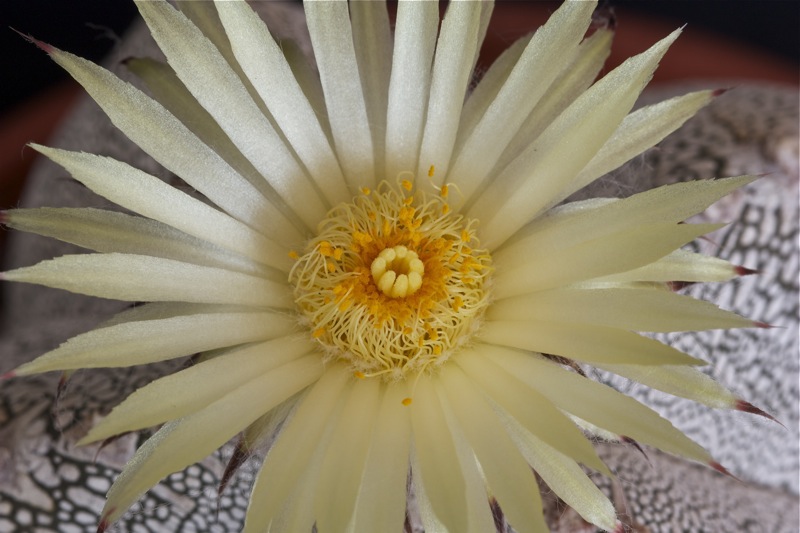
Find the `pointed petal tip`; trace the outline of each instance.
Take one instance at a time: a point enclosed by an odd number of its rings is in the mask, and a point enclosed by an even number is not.
[[[756,415],[761,416],[777,423],[786,429],[786,426],[774,417],[765,411],[742,399],[738,399],[734,405],[734,409],[740,411],[747,413]]]
[[[771,325],[764,322],[758,321],[753,321],[752,323],[752,327],[754,327],[762,329],[772,329],[776,327],[776,326]]]
[[[644,457],[652,467],[652,463],[646,452],[639,443],[635,440],[629,437],[625,436],[619,436],[620,440],[624,443],[632,446],[638,450]]]
[[[761,270],[752,269],[742,266],[734,266],[734,270],[737,276],[746,276],[756,274],[761,274]]]
[[[672,281],[667,283],[668,288],[674,292],[677,292],[681,290],[691,286],[697,282],[677,281]]]
[[[708,466],[721,473],[741,483],[742,480],[735,476],[723,466],[719,463],[715,461],[708,462]]]
[[[0,375],[0,382],[8,380],[13,378],[17,376],[16,370],[12,370]],[[2,273],[0,273],[1,277]]]
[[[724,94],[733,88],[731,87],[727,87],[729,88],[721,88],[714,90],[713,90],[711,94],[712,98],[716,98]]]
[[[221,498],[232,477],[238,470],[249,456],[250,452],[245,443],[243,438],[240,438],[227,464],[219,483],[217,490],[217,494],[218,498]]]
[[[15,32],[27,41],[35,45],[40,49],[46,53],[51,54],[58,49],[49,44],[34,38],[34,37],[29,34],[25,34],[19,31],[12,27],[11,30]]]
[[[617,522],[615,527],[613,531],[613,533],[624,533],[625,531],[625,527],[622,522]]]
[[[98,525],[97,529],[97,533],[105,533],[111,524],[108,518],[115,510],[115,508],[111,508],[104,513]]]
[[[9,218],[8,210],[0,210],[0,225],[7,225]]]

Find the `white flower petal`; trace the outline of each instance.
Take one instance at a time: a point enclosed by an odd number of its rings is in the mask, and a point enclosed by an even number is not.
[[[628,113],[667,49],[681,32],[677,30],[642,54],[629,59],[596,83],[579,97],[516,159],[508,165],[468,210],[469,216],[481,220],[481,243],[491,249],[497,247],[549,205],[554,197],[567,186],[594,156],[616,129]]]
[[[457,154],[446,180],[457,184],[465,198],[469,198],[487,176],[527,116],[565,65],[569,63],[589,25],[596,2],[588,1],[570,1],[564,3],[534,35],[500,91]]]
[[[634,225],[617,233],[582,242],[570,247],[551,250],[525,247],[519,242],[507,248],[509,255],[515,255],[520,266],[498,270],[495,280],[495,296],[499,299],[511,297],[638,268],[653,262],[701,236],[721,228],[720,224],[685,224],[658,223]],[[497,265],[505,265],[498,261]]]
[[[497,170],[502,169],[525,150],[572,102],[590,86],[601,70],[610,52],[614,32],[607,29],[599,29],[590,37],[586,39],[579,45],[577,56],[574,61],[566,66],[552,84],[548,91],[544,94],[525,120],[514,137],[510,141],[494,168]]]
[[[345,531],[352,518],[368,451],[378,405],[381,384],[378,380],[366,379],[352,383],[337,423],[334,427],[325,452],[316,484],[313,513],[316,518],[317,527],[322,531]]]
[[[392,38],[386,2],[368,1],[349,2],[355,52],[364,95],[375,157],[375,170],[379,171],[385,168],[385,146],[388,94],[392,64]]]
[[[456,137],[464,99],[466,94],[476,52],[479,46],[478,40],[481,18],[482,2],[466,0],[450,2],[443,20],[434,59],[430,92],[417,172],[418,177],[426,176],[432,165],[436,167],[436,175],[442,178],[446,177]]]
[[[233,390],[222,398],[208,405],[201,411],[167,424],[141,446],[111,487],[102,516],[104,521],[111,522],[119,518],[132,503],[143,493],[164,477],[204,458],[257,418],[287,398],[314,382],[323,372],[321,359],[315,354],[288,363],[265,374],[256,376],[249,382]]]
[[[159,179],[126,164],[110,158],[83,153],[73,152],[32,145],[38,151],[65,168],[76,179],[100,195],[124,207],[144,216],[160,221],[188,234],[281,270],[288,271],[292,263],[287,255],[286,249],[252,228],[168,185]],[[276,230],[280,227],[264,226]]]
[[[414,473],[419,477],[434,514],[450,532],[469,532],[467,487],[453,435],[449,429],[443,408],[434,388],[433,378],[422,374],[416,382],[411,409],[411,421],[413,430],[414,448],[419,467]]]
[[[654,340],[629,331],[610,327],[570,322],[558,322],[554,320],[531,320],[493,321],[486,322],[477,335],[482,341],[492,344],[557,355],[590,363],[661,365],[697,365],[706,363],[674,348]]]
[[[652,410],[618,391],[569,371],[537,355],[507,349],[488,352],[484,355],[541,393],[562,409],[595,425],[619,435],[630,437],[642,443],[651,445],[671,453],[706,463],[712,461],[708,453]]]
[[[266,279],[217,268],[201,266],[156,257],[115,253],[111,254],[91,254],[63,256],[0,274],[0,279],[38,284],[88,295],[127,301],[177,301],[257,306],[292,309],[294,303],[288,285],[274,282]]]
[[[285,57],[262,21],[243,0],[215,4],[237,60],[291,145],[331,206],[350,198],[338,161],[312,108],[297,82]]]
[[[16,369],[17,376],[56,370],[105,367],[123,367],[150,363],[193,354],[207,350],[267,339],[289,333],[294,329],[296,321],[281,314],[265,312],[226,312],[221,311],[194,314],[158,319],[129,321],[98,328],[70,339],[57,348]]]
[[[642,224],[658,222],[681,222],[703,211],[722,197],[754,180],[750,175],[740,177],[712,180],[702,180],[668,185],[642,192],[624,199],[598,198],[571,203],[555,208],[520,231],[518,235],[501,248],[493,252],[493,259],[509,268],[519,265],[526,260],[512,252],[513,247],[539,250],[544,256],[556,250],[601,237]]]
[[[674,396],[685,398],[716,408],[733,408],[737,402],[737,397],[716,381],[696,368],[684,366],[661,366],[656,369],[652,367],[641,365],[615,365],[597,364],[596,367],[612,372],[652,388],[666,392]]]
[[[752,321],[730,312],[722,310],[715,305],[687,296],[679,295],[665,289],[625,288],[592,289],[566,288],[538,292],[528,295],[501,300],[492,305],[487,312],[487,320],[537,320],[586,323],[614,327],[628,330],[654,332],[691,331],[725,328],[748,327],[753,325]]]
[[[535,478],[492,409],[481,397],[476,388],[455,365],[450,365],[441,375],[440,380],[447,394],[449,406],[458,419],[459,424],[478,460],[490,491],[498,500],[502,509],[515,529],[521,533],[547,532],[548,529],[543,519],[540,494]]]
[[[312,341],[292,335],[225,352],[220,356],[197,363],[179,372],[160,378],[137,390],[118,405],[83,438],[77,444],[82,445],[126,432],[150,427],[171,420],[175,420],[194,413],[258,376],[315,351]],[[231,324],[211,323],[202,324],[202,320],[195,320],[196,325],[223,329]],[[174,335],[196,335],[200,331],[186,332],[175,329]],[[243,315],[233,316],[227,318],[240,321]],[[258,316],[263,321],[271,321],[272,317]]]
[[[598,457],[594,449],[571,420],[535,389],[525,385],[521,381],[486,358],[496,349],[492,346],[478,345],[472,350],[466,350],[458,354],[455,363],[464,370],[479,390],[483,390],[487,397],[516,419],[531,432],[573,459],[601,472],[609,473],[607,468]]]
[[[508,430],[525,459],[556,495],[579,514],[587,521],[608,532],[616,531],[616,512],[613,505],[608,499],[583,471],[576,462],[563,454],[556,448],[548,445],[518,424],[516,420],[509,418],[505,420]]]
[[[402,404],[402,400],[409,395],[404,381],[383,385],[383,393],[375,420],[367,460],[355,509],[353,532],[391,531],[403,522],[406,508],[406,497],[411,435],[409,407]]]
[[[333,146],[333,138],[326,108],[325,99],[319,75],[306,56],[302,49],[296,42],[289,40],[281,40],[280,46],[296,80],[312,108],[323,131],[330,145]],[[188,0],[192,3],[196,0]]]
[[[308,229],[312,229],[328,209],[289,150],[250,96],[246,88],[214,45],[181,13],[163,1],[148,0],[135,2],[160,48],[181,80],[200,103],[213,117],[242,153],[268,182],[281,198],[303,221]]]
[[[402,2],[398,3],[392,66],[388,97],[386,142],[385,146],[386,164],[386,179],[393,180],[400,172],[416,170],[430,88],[431,68],[439,19],[438,2],[432,1],[419,2]]]
[[[675,281],[698,282],[719,282],[728,281],[739,275],[737,268],[727,261],[717,258],[679,249],[662,258],[657,261],[635,269],[594,279],[598,282],[622,283],[642,281],[665,282]]]
[[[362,186],[371,186],[377,183],[375,172],[371,130],[368,120],[365,97],[363,93],[353,44],[352,29],[346,0],[314,1],[304,3],[307,22],[324,92],[336,152],[352,193]]]
[[[276,228],[283,235],[301,235],[271,203],[264,201],[264,196],[244,178],[238,174],[218,155],[161,105],[131,85],[121,80],[106,70],[88,61],[57,49],[53,49],[50,56],[76,79],[123,133],[169,171],[179,176],[232,216],[254,228]]]
[[[323,373],[319,380],[302,400],[293,416],[287,422],[267,456],[256,479],[251,495],[245,525],[245,533],[264,532],[277,514],[294,488],[298,479],[307,468],[309,460],[317,449],[318,442],[344,388],[352,378],[352,374],[345,369],[343,365],[330,365]]]
[[[153,220],[121,213],[90,208],[38,208],[34,209],[18,209],[5,212],[5,223],[8,227],[54,238],[96,251],[107,253],[116,252],[161,257],[200,265],[217,267],[249,274],[270,277],[274,280],[285,279],[285,274],[276,272],[237,254],[233,254],[206,241],[190,236],[167,225]]]
[[[713,96],[713,91],[698,91],[639,109],[626,116],[615,132],[566,189],[562,190],[555,200],[557,202],[587,185],[599,177],[615,169],[655,145],[681,126],[699,110],[710,102]]]

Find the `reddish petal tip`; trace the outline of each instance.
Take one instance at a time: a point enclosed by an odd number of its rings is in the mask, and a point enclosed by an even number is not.
[[[3,225],[7,224],[8,220],[8,211],[6,210],[0,210],[0,224],[4,224]]]
[[[0,375],[0,381],[4,381],[13,378],[17,376],[16,371],[12,370]]]
[[[695,282],[679,281],[671,281],[666,284],[672,292],[676,292],[695,284]]]
[[[625,527],[621,522],[617,522],[617,523],[614,530],[613,529],[613,533],[624,533],[625,531]]]
[[[48,54],[51,54],[55,49],[54,47],[44,42],[39,40],[28,34],[25,34],[13,28],[9,28],[13,31],[29,42],[30,42]]]
[[[785,428],[787,427],[770,414],[748,402],[741,399],[738,399],[734,405],[734,409],[747,413],[756,415],[761,416],[777,423]]]
[[[716,98],[716,97],[720,96],[725,93],[732,89],[731,87],[727,88],[721,88],[717,89],[712,92],[712,97]]]
[[[734,266],[734,270],[737,276],[744,276],[756,274],[761,274],[761,270],[751,269],[741,266]]]
[[[771,325],[764,322],[758,321],[753,321],[751,326],[763,329],[771,329],[775,327]]]
[[[737,481],[741,482],[741,480],[735,476],[723,466],[719,463],[715,461],[711,461],[708,465],[715,470]]]
[[[220,480],[217,492],[220,499],[232,477],[238,470],[250,455],[250,452],[245,444],[244,439],[240,438],[226,467]]]

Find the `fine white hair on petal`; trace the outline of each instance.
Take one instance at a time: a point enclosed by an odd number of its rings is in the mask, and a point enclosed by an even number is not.
[[[323,372],[323,366],[319,356],[311,355],[290,362],[263,375],[258,375],[198,412],[166,424],[140,447],[111,487],[103,513],[103,520],[110,522],[117,519],[146,491],[166,476],[204,458],[259,417],[289,397],[316,381]]]
[[[462,1],[458,0],[449,3],[441,28],[434,59],[430,91],[420,151],[417,176],[426,176],[431,165],[436,167],[435,181],[440,181],[447,173],[455,141],[464,100],[466,95],[476,53],[479,47],[480,17],[483,3],[470,0]]]
[[[534,475],[498,419],[496,413],[457,366],[453,365],[447,372],[443,372],[440,379],[449,401],[449,405],[478,460],[485,476],[489,491],[497,498],[503,511],[517,532],[524,533],[544,533],[548,531],[542,515],[541,497]]]
[[[405,381],[383,385],[377,413],[375,417],[369,450],[354,513],[353,531],[391,531],[403,522],[406,509],[406,498],[411,436],[409,409],[401,401],[409,395]]]
[[[289,207],[304,223],[310,231],[327,210],[317,191],[284,142],[258,107],[239,78],[215,46],[181,13],[163,1],[148,0],[135,2],[154,38],[181,80],[200,103],[214,118],[243,154],[256,168]]]
[[[307,395],[301,400],[297,409],[281,431],[280,436],[268,453],[257,477],[251,494],[245,525],[245,533],[259,533],[265,531],[283,506],[287,498],[294,489],[298,479],[306,469],[309,461],[316,449],[327,422],[337,403],[346,385],[353,379],[351,375],[342,364],[334,364],[327,367],[319,380],[310,389]]]
[[[56,370],[66,370],[84,368],[125,367],[156,362],[238,344],[263,340],[292,333],[296,325],[291,318],[272,312],[227,312],[221,311],[200,313],[158,319],[130,321],[98,328],[71,338],[57,348],[18,368],[15,372],[20,375]]]
[[[219,268],[201,266],[157,257],[128,254],[100,254],[67,255],[3,273],[2,277],[7,280],[38,284],[88,295],[127,301],[177,301],[272,307],[292,310],[294,302],[288,285]]]
[[[202,361],[180,371],[158,379],[136,390],[89,431],[77,444],[82,445],[126,432],[154,426],[172,420],[178,419],[196,412],[259,375],[264,374],[296,359],[314,352],[315,348],[310,339],[294,335],[224,351],[216,357]],[[229,327],[228,324],[201,324],[210,327]],[[261,314],[260,318],[265,321],[274,317],[266,317]],[[188,333],[175,331],[175,336]],[[172,398],[168,403],[162,400],[168,397]],[[242,316],[231,316],[236,320]]]
[[[293,149],[306,167],[311,177],[323,193],[329,205],[335,205],[350,198],[347,186],[335,155],[308,100],[297,82],[285,57],[262,21],[244,1],[215,3],[237,60],[260,97],[266,105]]]
[[[596,2],[590,1],[569,1],[564,3],[534,35],[494,100],[461,146],[447,175],[441,175],[440,179],[457,183],[465,198],[469,199],[489,173],[504,150],[531,110],[545,93],[562,68],[570,63],[584,34],[589,26]]]
[[[385,177],[390,180],[403,171],[416,168],[430,90],[431,68],[439,19],[438,1],[421,1],[419,2],[402,2],[398,4],[391,72],[388,96],[386,141],[385,145],[386,165]]]
[[[491,187],[478,197],[468,210],[468,215],[482,221],[482,244],[493,250],[542,211],[562,189],[566,187],[591,159],[614,132],[630,110],[669,46],[680,35],[678,29],[640,55],[630,58],[583,93],[518,157],[497,176]]]
[[[346,1],[342,0],[306,1],[304,5],[309,31],[322,84],[336,152],[352,193],[362,186],[377,184],[375,172],[372,136],[353,43],[353,34]]]

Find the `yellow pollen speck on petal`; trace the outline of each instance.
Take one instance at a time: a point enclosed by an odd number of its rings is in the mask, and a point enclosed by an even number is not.
[[[299,258],[300,256],[299,255],[296,251],[292,250],[288,252],[289,259],[290,258],[294,260],[300,259]]]
[[[412,399],[408,397],[405,397],[401,402],[404,406],[408,406],[412,404]]]
[[[428,177],[433,177],[435,172],[435,166],[433,165],[432,164],[429,168],[428,173]]]
[[[365,378],[379,377],[387,381],[403,379],[440,366],[477,328],[489,300],[485,282],[492,273],[491,259],[487,251],[479,249],[475,235],[476,222],[457,214],[442,213],[445,202],[440,195],[429,196],[422,190],[409,197],[405,192],[414,188],[414,183],[391,185],[383,181],[369,196],[359,194],[350,202],[334,207],[319,225],[317,236],[306,245],[306,252],[289,272],[297,307],[312,326],[313,335],[323,346],[326,359],[349,362],[353,372],[362,372]],[[473,247],[466,247],[461,239],[465,235],[474,240]]]

